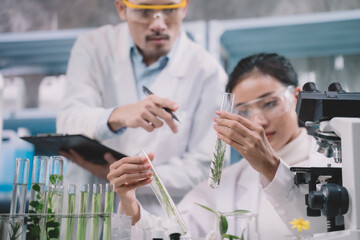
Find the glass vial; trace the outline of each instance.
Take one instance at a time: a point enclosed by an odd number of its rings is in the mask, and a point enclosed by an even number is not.
[[[90,239],[93,240],[98,240],[99,238],[99,233],[100,219],[99,214],[101,211],[101,203],[102,189],[102,185],[100,184],[93,184],[92,203],[92,210],[91,208],[92,213],[91,224]]]
[[[49,162],[49,167],[48,174],[47,185],[56,185],[58,186],[63,185],[63,171],[64,161],[64,157],[60,156],[51,156]]]
[[[105,212],[104,221],[103,236],[103,240],[111,240],[111,213],[113,213],[114,209],[114,191],[115,187],[114,184],[108,183],[106,183],[105,192],[105,199],[104,214]]]
[[[27,228],[27,232],[26,239],[32,239],[36,240],[40,239],[41,229],[45,229],[45,217],[40,214],[45,214],[45,188],[47,172],[47,167],[49,158],[46,156],[35,156],[33,159],[32,177],[30,193],[29,210],[29,214],[33,214],[28,217]]]
[[[85,240],[86,238],[87,217],[86,214],[88,213],[89,197],[89,184],[84,184],[81,186],[80,193],[80,198],[79,211],[79,215],[77,229],[77,240]]]
[[[145,156],[148,160],[148,162],[151,166],[151,170],[153,174],[150,185],[160,204],[165,213],[172,222],[173,220],[175,224],[178,224],[181,230],[183,235],[185,235],[188,230],[188,228],[178,211],[172,199],[164,185],[161,180],[145,150],[143,150],[137,154],[135,155],[138,156]]]
[[[29,170],[30,160],[25,158],[17,158],[16,160],[16,164],[14,177],[13,188],[12,197],[11,201],[10,214],[24,214],[25,212],[26,197],[28,180],[29,174]]]
[[[72,184],[69,184],[68,189],[67,208],[67,212],[65,238],[67,240],[72,240],[73,238],[74,222],[74,218],[73,214],[75,214],[76,193],[76,185]]]
[[[226,148],[226,143],[219,138],[217,137],[216,139],[215,148],[212,159],[209,174],[208,183],[211,188],[216,188],[220,185],[220,181],[223,167],[224,163]],[[229,93],[224,93],[222,99],[222,101],[220,110],[223,111],[227,112],[232,113],[234,104],[235,94]]]

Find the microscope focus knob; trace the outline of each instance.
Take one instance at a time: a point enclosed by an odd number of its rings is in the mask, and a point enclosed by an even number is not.
[[[346,92],[345,91],[342,86],[341,83],[337,82],[335,82],[331,83],[328,87],[328,91],[344,92],[342,93]]]
[[[311,209],[315,209],[322,210],[324,206],[326,200],[324,194],[320,191],[313,191],[309,193],[308,198],[308,202],[309,206]]]
[[[304,84],[303,87],[303,91],[314,92],[319,92],[319,90],[317,88],[316,84],[313,82],[308,82]]]
[[[329,183],[321,186],[320,191],[311,191],[308,196],[308,203],[310,208],[315,209],[321,210],[323,215],[329,217],[333,217],[347,213],[349,205],[349,198],[347,190],[343,187],[333,183]]]

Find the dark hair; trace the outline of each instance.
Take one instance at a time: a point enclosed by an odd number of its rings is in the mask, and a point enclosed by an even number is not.
[[[229,80],[226,87],[226,92],[231,92],[235,87],[239,83],[253,72],[257,71],[265,75],[269,75],[273,77],[278,80],[286,86],[298,86],[298,81],[297,74],[292,65],[288,59],[284,57],[274,53],[266,54],[268,53],[259,53],[247,57],[240,60],[230,75]]]

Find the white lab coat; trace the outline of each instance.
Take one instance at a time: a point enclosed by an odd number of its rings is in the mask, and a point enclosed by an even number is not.
[[[293,182],[294,174],[289,170],[289,166],[308,167],[310,162],[311,166],[325,167],[331,160],[318,153],[314,150],[315,140],[307,134],[306,130],[303,128],[301,134],[277,153],[281,157],[281,162],[274,178],[269,184],[264,177],[254,170],[245,159],[225,169],[222,175],[220,188],[216,189],[210,189],[206,180],[191,190],[183,199],[178,206],[178,210],[189,228],[190,235],[194,237],[204,237],[211,231],[213,224],[213,214],[195,204],[199,203],[218,211],[229,212],[239,209],[249,210],[253,214],[257,215],[257,232],[251,232],[252,239],[266,240],[281,239],[286,235],[292,235],[289,229],[291,225],[289,222],[296,218],[301,218],[310,220],[311,230],[303,232],[307,234],[326,231],[326,217],[313,217],[311,218],[306,216],[305,195],[308,191],[308,186],[297,187]],[[136,227],[139,229],[145,228],[151,221],[154,218],[142,208],[141,213],[141,218]]]
[[[219,63],[201,47],[189,39],[184,32],[181,32],[178,46],[168,64],[150,88],[156,95],[174,100],[180,105],[179,110],[175,112],[180,121],[177,134],[173,134],[167,125],[150,133],[141,128],[129,128],[121,134],[108,139],[101,139],[101,133],[95,131],[100,117],[105,110],[138,102],[136,87],[130,55],[130,40],[128,27],[126,23],[115,26],[105,26],[79,37],[72,50],[67,73],[67,86],[61,109],[57,117],[57,132],[72,134],[84,134],[100,141],[107,146],[127,155],[133,155],[145,148],[155,154],[154,164],[161,178],[176,202],[188,191],[208,175],[211,156],[215,141],[215,132],[212,128],[213,118],[221,102],[221,96],[224,91],[227,75]],[[70,162],[66,174],[65,181],[75,183],[81,183],[104,182]],[[138,189],[139,200],[150,209],[159,209],[158,203],[149,187]]]

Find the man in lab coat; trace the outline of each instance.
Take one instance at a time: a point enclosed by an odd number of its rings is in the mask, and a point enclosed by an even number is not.
[[[215,230],[212,225],[214,213],[207,211],[194,203],[199,203],[217,211],[230,212],[240,209],[249,211],[257,217],[257,228],[250,229],[250,239],[282,239],[286,235],[292,234],[290,222],[295,218],[302,218],[310,220],[310,233],[326,231],[326,217],[307,218],[306,213],[305,196],[308,186],[300,187],[294,184],[294,173],[289,170],[290,166],[317,166],[324,167],[333,159],[328,159],[314,149],[316,143],[313,137],[307,134],[306,128],[299,128],[295,108],[299,91],[297,75],[290,62],[285,58],[276,54],[255,54],[240,61],[230,76],[226,91],[235,93],[235,110],[237,114],[217,111],[217,116],[214,120],[214,128],[218,137],[238,151],[245,158],[239,162],[226,168],[223,172],[219,188],[215,189],[209,188],[207,180],[201,183],[190,191],[178,205],[178,210],[187,224],[192,237],[205,237],[211,229]],[[137,204],[134,188],[150,183],[152,174],[149,168],[141,157],[130,157],[111,164],[108,178],[116,187],[116,191],[121,200],[119,211],[133,217],[133,222],[139,229],[153,226],[154,216],[150,215]],[[130,176],[127,169],[138,169],[131,172],[140,171],[139,175]],[[156,162],[157,156],[151,153],[149,157]],[[131,183],[128,187],[124,182]],[[243,232],[239,231],[238,236]]]
[[[87,33],[78,38],[72,50],[67,73],[66,92],[57,119],[57,129],[58,133],[77,134],[84,134],[99,141],[109,147],[130,156],[144,149],[150,149],[157,154],[156,168],[175,201],[178,202],[184,194],[208,175],[210,161],[215,138],[214,132],[209,130],[212,124],[212,119],[219,105],[226,80],[226,74],[219,63],[201,47],[189,39],[180,27],[187,11],[190,0],[116,0],[115,4],[120,17],[126,22],[115,26],[108,25]],[[69,165],[65,174],[65,183],[83,183],[104,182],[109,171],[109,165],[103,166],[87,162],[74,151],[61,153],[72,161]],[[151,211],[158,213],[159,206],[150,188],[146,187],[139,189],[139,200]],[[174,112],[178,119],[178,123],[162,108],[167,108]],[[147,96],[143,93],[142,86],[148,87],[155,94]],[[110,164],[116,160],[108,153],[105,157]]]

